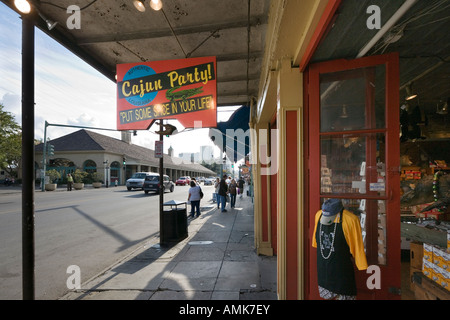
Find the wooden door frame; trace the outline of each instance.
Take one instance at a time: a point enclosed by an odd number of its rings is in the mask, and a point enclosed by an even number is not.
[[[304,114],[306,120],[305,127],[305,143],[304,147],[305,161],[305,185],[307,190],[305,194],[306,205],[305,224],[305,278],[307,282],[305,286],[305,298],[316,299],[318,295],[314,286],[318,281],[314,279],[315,275],[316,253],[311,245],[315,214],[320,208],[320,166],[315,157],[313,161],[311,155],[320,153],[320,117],[319,110],[312,106],[320,106],[320,97],[319,78],[320,73],[329,73],[380,65],[386,65],[385,82],[386,93],[385,98],[386,103],[385,112],[385,129],[381,130],[385,133],[386,151],[386,184],[385,188],[386,194],[387,230],[387,238],[388,244],[387,261],[393,262],[392,271],[387,272],[385,267],[380,266],[382,277],[382,290],[374,293],[373,297],[385,299],[399,299],[398,291],[394,289],[400,286],[400,181],[399,177],[400,167],[399,114],[399,57],[397,52],[389,54],[365,57],[352,60],[339,60],[327,61],[310,65],[304,76],[305,103]],[[362,130],[367,133],[375,133],[379,130]],[[379,292],[386,292],[381,297]]]

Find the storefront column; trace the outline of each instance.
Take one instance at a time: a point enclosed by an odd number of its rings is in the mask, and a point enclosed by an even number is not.
[[[250,125],[253,131],[251,137],[252,155],[256,156],[258,160],[258,164],[252,165],[254,183],[254,187],[258,189],[254,191],[254,207],[255,215],[254,226],[255,234],[255,246],[257,250],[257,254],[272,256],[273,252],[271,234],[271,217],[270,212],[271,203],[270,176],[266,174],[267,168],[270,165],[261,164],[260,157],[261,151],[264,155],[267,150],[261,150],[261,139],[269,142],[270,136],[269,125],[267,123],[255,125],[251,124]]]
[[[278,74],[277,115],[278,141],[278,178],[277,185],[278,247],[278,293],[279,299],[288,300],[303,299],[303,273],[303,262],[304,258],[303,241],[303,176],[302,127],[303,90],[302,74],[298,72],[298,68],[292,68],[290,59],[284,59],[280,64],[280,69]]]

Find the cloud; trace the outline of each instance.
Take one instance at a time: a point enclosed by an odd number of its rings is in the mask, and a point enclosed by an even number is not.
[[[67,123],[70,125],[82,126],[91,127],[96,127],[99,125],[97,120],[89,115],[85,113],[83,113],[77,118],[69,118]]]
[[[80,126],[110,129],[115,129],[117,120],[116,100],[117,90],[115,84],[41,31],[36,28],[35,58],[35,138],[44,140],[45,121],[51,124]],[[0,2],[0,70],[0,101],[5,105],[5,109],[16,116],[16,121],[21,124],[21,23],[20,16]],[[175,150],[176,155],[182,152],[200,152],[200,145],[213,145],[207,133],[207,129],[199,129],[189,132],[184,132],[168,138],[164,138],[165,152],[171,145]],[[132,137],[133,143],[139,145],[154,149],[154,142],[160,136],[145,130],[139,130],[137,136]],[[81,129],[61,126],[49,126],[47,130],[47,137],[54,139]],[[120,139],[120,132],[89,129],[93,131]],[[220,112],[218,121],[224,121],[223,116],[229,116],[227,112]],[[181,126],[177,125],[181,131]]]
[[[0,103],[5,107],[5,111],[11,112],[16,118],[16,122],[20,122],[19,121],[21,117],[21,98],[19,95],[12,93],[8,92],[3,95],[4,96],[0,99]]]

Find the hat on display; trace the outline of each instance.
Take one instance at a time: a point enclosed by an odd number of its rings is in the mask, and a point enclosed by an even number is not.
[[[323,203],[322,208],[322,216],[320,222],[321,223],[325,225],[328,225],[334,222],[336,215],[344,208],[340,199],[328,199]]]

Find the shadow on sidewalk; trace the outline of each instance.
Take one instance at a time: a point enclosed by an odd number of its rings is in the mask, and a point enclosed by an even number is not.
[[[236,200],[236,209],[227,208],[228,212],[221,213],[216,204],[207,200],[202,201],[201,216],[194,219],[188,218],[188,237],[180,242],[163,245],[158,243],[148,244],[110,269],[84,284],[80,290],[68,294],[62,299],[69,300],[89,299],[94,300],[244,300],[276,300],[276,257],[257,256],[254,244],[254,219],[252,198],[245,197]]]

